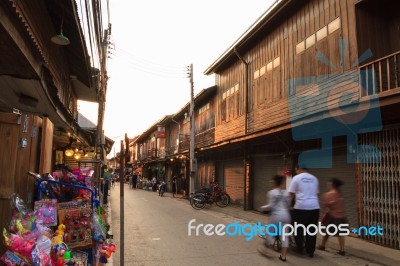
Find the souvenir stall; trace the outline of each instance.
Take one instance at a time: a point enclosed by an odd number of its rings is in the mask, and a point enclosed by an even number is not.
[[[68,265],[104,265],[115,250],[115,244],[107,237],[108,227],[106,213],[102,208],[99,201],[98,190],[93,184],[93,171],[90,167],[70,169],[64,167],[44,177],[30,172],[29,174],[35,177],[37,188],[36,200],[32,211],[16,193],[11,196],[11,203],[13,211],[9,226],[3,230],[3,238],[8,250],[0,257],[3,262],[7,265],[61,266]]]

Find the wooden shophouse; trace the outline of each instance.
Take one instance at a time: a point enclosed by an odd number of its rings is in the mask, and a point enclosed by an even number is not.
[[[130,151],[138,155],[130,155],[136,159],[135,163],[137,167],[142,167],[143,177],[149,177],[150,173],[154,174],[154,169],[163,169],[163,176],[158,176],[167,182],[168,191],[172,191],[172,178],[175,174],[179,179],[178,193],[183,193],[182,189],[188,196],[189,188],[190,167],[189,162],[190,134],[190,104],[188,103],[176,113],[165,117],[156,123],[143,133],[130,144]],[[214,122],[216,86],[212,86],[199,92],[194,99],[195,139],[195,156],[197,160],[197,168],[194,186],[196,188],[207,186],[215,177],[215,171],[214,162],[204,159],[208,156],[202,150],[214,143]]]
[[[33,178],[28,176],[26,172],[47,173],[51,172],[56,164],[66,164],[65,151],[72,149],[72,153],[94,152],[97,145],[102,144],[100,148],[109,147],[111,143],[106,144],[98,141],[97,129],[82,128],[78,123],[78,99],[95,102],[99,102],[100,80],[104,76],[103,67],[95,68],[91,65],[82,27],[85,21],[81,21],[75,1],[21,1],[7,0],[0,3],[0,132],[2,143],[0,147],[0,228],[4,228],[10,216],[10,195],[16,192],[27,204],[32,206],[35,195]],[[93,46],[99,46],[103,37],[102,26],[98,25],[95,35]],[[93,19],[98,19],[100,15],[97,9],[92,8]],[[5,247],[0,246],[1,254]]]
[[[164,163],[166,159],[166,143],[165,126],[171,118],[169,114],[155,123],[139,136],[134,138],[129,145],[130,152],[135,153],[131,155],[134,159],[136,157],[135,168],[141,168],[142,178],[150,180],[155,177],[159,180],[165,179],[165,168]]]
[[[400,17],[397,12],[399,3],[391,1],[353,0],[278,0],[233,44],[214,62],[203,73],[216,75],[215,140],[207,158],[215,163],[216,177],[229,193],[233,201],[247,209],[256,209],[265,203],[271,176],[281,170],[291,170],[298,161],[305,162],[313,173],[319,178],[321,193],[326,190],[326,181],[332,177],[342,178],[345,183],[343,189],[350,226],[371,225],[380,225],[385,228],[385,236],[366,236],[369,240],[388,247],[400,248],[400,216],[398,212],[400,199],[399,152],[399,117],[396,113],[400,106],[399,71],[400,43],[399,39]]]

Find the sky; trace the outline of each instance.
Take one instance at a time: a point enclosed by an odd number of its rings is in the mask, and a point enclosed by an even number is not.
[[[215,75],[206,76],[202,73],[214,62],[267,10],[274,0],[168,0],[155,0],[143,1],[119,0],[109,2],[109,21],[112,26],[107,72],[109,77],[107,89],[104,123],[105,135],[118,143],[127,132],[129,139],[139,135],[165,116],[176,113],[190,101],[190,83],[186,73],[186,68],[193,63],[193,71],[194,91],[195,95],[203,89],[215,85]],[[98,108],[97,104],[79,101],[78,106],[81,113],[96,124]],[[118,145],[114,145],[115,149],[119,150]]]

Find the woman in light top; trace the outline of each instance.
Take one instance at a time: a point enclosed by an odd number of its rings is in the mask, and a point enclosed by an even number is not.
[[[291,216],[289,211],[290,201],[290,196],[287,191],[283,187],[285,186],[284,177],[280,175],[275,175],[272,180],[274,185],[274,189],[270,190],[267,194],[268,204],[268,209],[270,210],[269,223],[278,225],[281,221],[282,225],[291,223]],[[281,252],[279,259],[282,261],[286,261],[286,257],[287,251],[289,244],[289,238],[286,234],[285,240],[281,238],[282,247]],[[267,234],[267,240],[269,245],[273,245],[275,237]]]

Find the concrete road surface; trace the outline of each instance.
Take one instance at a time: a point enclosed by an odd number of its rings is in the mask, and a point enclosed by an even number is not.
[[[362,259],[350,256],[339,256],[332,252],[316,251],[314,258],[298,255],[290,251],[287,257],[287,262],[282,262],[278,259],[279,253],[269,249],[270,256],[266,257],[260,254],[257,249],[264,241],[256,236],[248,242],[245,236],[220,236],[216,235],[206,236],[203,229],[199,230],[199,235],[195,236],[196,230],[192,229],[189,237],[188,226],[190,220],[195,219],[192,225],[196,226],[200,224],[211,224],[215,226],[219,224],[226,225],[237,222],[242,225],[248,222],[213,210],[219,208],[215,205],[207,206],[202,210],[194,210],[187,200],[172,198],[170,194],[164,197],[159,197],[157,193],[138,189],[133,190],[125,183],[124,208],[124,218],[120,214],[120,208],[119,183],[111,190],[112,224],[113,237],[118,249],[113,256],[113,265],[170,265],[174,266],[187,265],[305,265],[366,265],[370,266],[377,265]],[[120,260],[120,237],[122,233],[124,237],[124,264]],[[120,219],[124,219],[124,228],[120,229]]]

